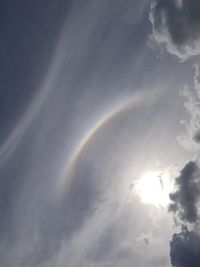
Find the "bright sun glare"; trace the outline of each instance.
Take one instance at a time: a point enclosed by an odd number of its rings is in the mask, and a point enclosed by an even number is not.
[[[171,192],[172,186],[171,182],[170,181],[170,177],[168,173],[166,172],[157,171],[153,171],[151,172],[147,172],[137,181],[136,182],[134,187],[136,192],[139,196],[141,200],[142,203],[147,204],[152,204],[158,207],[166,207],[169,203],[169,193]]]

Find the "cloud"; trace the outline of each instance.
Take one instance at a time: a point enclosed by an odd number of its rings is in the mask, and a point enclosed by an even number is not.
[[[188,122],[184,120],[180,121],[185,125],[187,132],[188,133],[182,135],[177,138],[180,144],[181,145],[186,149],[196,151],[194,150],[199,150],[200,138],[200,68],[199,64],[195,64],[193,65],[194,69],[193,84],[191,89],[189,86],[184,86],[184,88],[181,93],[182,96],[186,98],[184,105],[187,113],[189,114],[190,118],[189,122]]]
[[[176,56],[180,61],[184,61],[194,56],[200,56],[200,2],[197,0],[151,0],[150,13],[149,17],[152,24],[153,33],[151,38],[157,43],[164,46],[170,54]],[[173,213],[176,221],[188,224],[189,222],[193,227],[199,223],[199,214],[198,207],[200,196],[200,169],[195,161],[189,161],[182,169],[179,176],[175,180],[176,190],[169,195],[171,202],[168,210]],[[193,91],[189,86],[185,86],[182,95],[186,98],[185,107],[190,116],[189,122],[181,121],[186,126],[187,134],[178,137],[178,141],[184,148],[195,151],[199,151],[200,137],[200,66],[197,64],[194,65],[195,71],[193,78]],[[180,233],[175,233],[170,244],[170,253],[171,265],[174,267],[200,267],[200,236],[196,233],[192,231],[188,231],[187,227],[183,226]]]
[[[199,267],[200,265],[200,236],[194,232],[192,231],[188,231],[187,227],[183,227],[181,232],[177,234],[176,233],[174,234],[171,242],[170,243],[170,255],[171,263],[173,267]]]
[[[193,79],[194,86],[193,99],[193,103],[191,103],[191,113],[192,117],[190,125],[190,127],[192,130],[193,131],[192,134],[193,139],[196,143],[200,143],[200,78],[200,68],[198,64],[196,64],[194,65],[195,71]]]
[[[153,36],[156,41],[161,44],[165,45],[169,53],[173,54],[182,60],[185,60],[192,56],[200,54],[200,4],[198,0],[156,0],[151,2],[150,19],[153,26]]]
[[[184,221],[190,223],[197,223],[198,219],[198,212],[197,205],[200,195],[200,170],[197,165],[194,161],[189,161],[184,167],[181,171],[179,176],[177,177],[175,181],[176,185],[176,190],[175,192],[170,194],[170,198],[172,202],[169,207],[169,210],[175,213],[177,216],[179,220]]]

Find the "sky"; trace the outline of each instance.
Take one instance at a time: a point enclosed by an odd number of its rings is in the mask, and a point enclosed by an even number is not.
[[[45,0],[5,0],[0,0],[0,152],[0,265],[4,267],[93,267],[200,267],[200,212],[199,208],[200,194],[200,63],[200,5],[198,0]]]

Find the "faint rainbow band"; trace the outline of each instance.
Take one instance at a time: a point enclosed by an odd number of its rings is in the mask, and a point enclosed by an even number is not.
[[[105,127],[117,116],[121,113],[132,109],[138,107],[143,104],[144,105],[149,103],[150,102],[155,99],[155,94],[151,92],[151,94],[147,93],[139,93],[135,94],[127,99],[123,100],[120,104],[118,104],[110,111],[105,114],[87,133],[81,140],[68,161],[67,166],[65,169],[64,175],[63,176],[59,182],[61,188],[66,188],[66,186],[70,179],[69,177],[72,177],[75,169],[76,164],[80,156],[84,149],[91,141],[95,136],[99,130],[101,130]]]

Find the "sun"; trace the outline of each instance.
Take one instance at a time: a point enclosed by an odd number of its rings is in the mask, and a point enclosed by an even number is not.
[[[155,171],[150,171],[152,172],[147,172],[138,179],[134,184],[134,188],[137,195],[139,195],[141,202],[145,204],[150,204],[154,205],[158,207],[167,207],[170,201],[169,198],[169,193],[170,193],[172,189],[172,185],[170,181],[170,176],[167,172]]]

